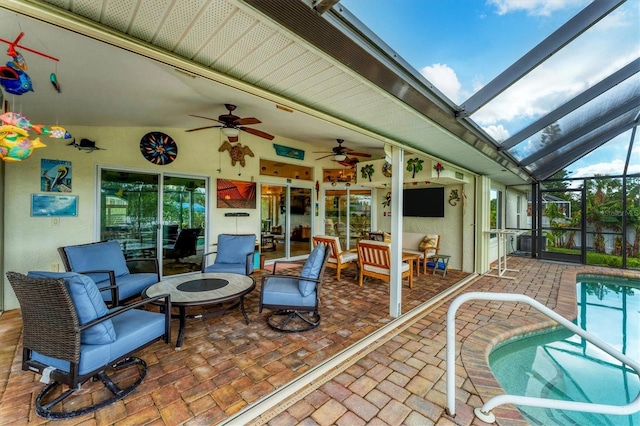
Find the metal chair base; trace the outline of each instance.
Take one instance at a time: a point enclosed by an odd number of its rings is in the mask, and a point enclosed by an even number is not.
[[[78,389],[75,388],[64,391],[58,396],[46,403],[41,402],[50,395],[55,394],[57,389],[62,385],[60,382],[54,382],[46,385],[36,398],[35,403],[35,407],[37,415],[46,419],[66,419],[81,416],[96,411],[114,403],[130,394],[143,380],[146,375],[147,368],[146,364],[142,359],[131,357],[123,360],[111,367],[114,371],[120,369],[129,367],[134,365],[138,367],[139,373],[139,378],[131,385],[122,389],[108,377],[104,371],[102,371],[93,376],[93,379],[102,381],[107,388],[113,393],[112,397],[98,403],[71,411],[56,411],[53,409],[57,406],[61,407],[62,402],[74,393]]]
[[[301,312],[293,310],[278,310],[270,315],[267,320],[269,327],[277,331],[288,333],[294,333],[308,331],[314,329],[320,324],[321,318],[318,312]],[[284,317],[286,318],[276,321],[277,317]]]

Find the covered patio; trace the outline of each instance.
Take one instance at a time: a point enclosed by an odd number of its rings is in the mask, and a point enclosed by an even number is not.
[[[638,272],[553,263],[514,257],[509,260],[519,272],[515,280],[470,275],[451,269],[445,277],[421,274],[415,281],[413,289],[403,286],[402,317],[395,320],[388,315],[388,284],[370,278],[361,289],[351,273],[346,272],[340,282],[331,271],[326,274],[322,294],[322,324],[314,331],[298,334],[281,334],[268,328],[265,321],[268,312],[257,313],[258,288],[246,300],[251,324],[245,325],[240,312],[189,322],[183,349],[179,351],[162,343],[157,343],[140,354],[149,366],[149,373],[142,385],[130,396],[107,408],[64,424],[262,424],[277,425],[300,424],[422,424],[480,424],[471,410],[501,391],[484,360],[490,349],[506,336],[543,327],[546,323],[525,307],[512,303],[476,302],[464,305],[459,312],[457,340],[462,357],[458,358],[456,418],[450,418],[445,411],[445,327],[446,307],[455,295],[463,291],[517,292],[529,295],[568,318],[576,315],[575,277],[578,272],[593,272],[640,277]],[[3,344],[0,354],[0,418],[9,424],[47,423],[35,415],[31,403],[42,385],[33,373],[21,371],[21,321],[19,309],[4,313],[0,319],[0,334]],[[514,408],[495,409],[499,425],[526,424]],[[87,382],[79,398],[101,398],[102,386]],[[355,344],[377,332],[371,342],[359,348]],[[452,294],[440,299],[436,295],[449,290]]]

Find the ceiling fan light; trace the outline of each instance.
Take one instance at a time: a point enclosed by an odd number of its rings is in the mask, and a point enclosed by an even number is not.
[[[345,154],[338,154],[334,156],[334,160],[337,161],[342,162],[340,161],[345,161],[347,157]]]
[[[239,129],[230,127],[224,127],[220,129],[224,135],[228,137],[237,137],[239,134]]]

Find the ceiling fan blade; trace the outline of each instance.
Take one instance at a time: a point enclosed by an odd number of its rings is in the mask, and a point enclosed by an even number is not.
[[[249,118],[241,118],[234,120],[234,124],[239,126],[246,125],[258,124],[262,122],[256,118],[252,117],[247,117]]]
[[[347,159],[347,160],[339,162],[337,163],[345,167],[354,167],[358,163],[357,159]],[[352,161],[352,160],[356,160],[357,161]]]
[[[348,154],[350,156],[354,156],[367,157],[367,158],[371,157],[371,154],[366,153],[362,153],[349,151]]]
[[[218,119],[202,116],[189,114],[189,116],[205,119],[218,122],[224,124],[226,124]]]
[[[191,132],[196,131],[213,128],[218,128],[223,126],[213,125],[215,126],[208,126],[202,127],[186,130],[186,132]]]
[[[239,127],[239,129],[246,132],[269,140],[273,140],[274,136],[262,131],[246,127]]]
[[[320,157],[315,160],[318,160],[334,156],[334,155],[332,152],[331,154]]]

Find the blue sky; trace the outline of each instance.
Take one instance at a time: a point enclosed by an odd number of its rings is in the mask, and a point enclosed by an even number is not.
[[[341,0],[339,4],[345,7],[456,104],[461,104],[479,89],[584,8],[590,1],[584,0]],[[556,56],[470,117],[497,140],[503,140],[533,121],[576,95],[640,55],[640,0],[629,0]],[[599,148],[596,155],[591,155],[568,168],[576,176],[584,176],[588,173],[617,174],[621,172],[618,159],[624,161],[626,150],[620,142]],[[640,143],[636,143],[634,171],[640,173]]]

